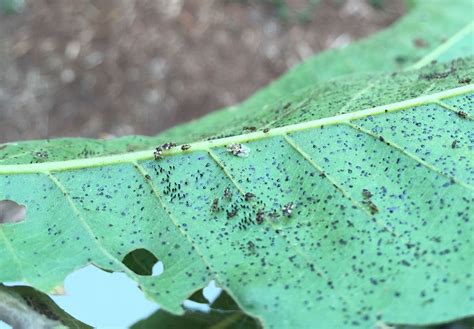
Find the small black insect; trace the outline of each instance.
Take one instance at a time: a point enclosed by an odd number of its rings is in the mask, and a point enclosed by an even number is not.
[[[230,188],[226,187],[224,190],[224,198],[229,199],[233,198],[232,197],[232,190],[231,192]]]
[[[284,205],[282,209],[283,215],[287,217],[291,217],[292,212],[295,206],[293,202],[289,202],[288,204]]]
[[[462,84],[468,84],[473,80],[470,78],[462,78],[464,79],[460,79],[458,82]]]
[[[256,217],[256,223],[260,225],[261,224],[263,223],[265,216],[265,214],[263,209],[259,209],[257,212]]]
[[[463,111],[458,111],[457,114],[458,116],[464,119],[467,118],[467,113]]]
[[[362,192],[363,197],[366,199],[370,199],[372,197],[372,193],[367,189],[363,189]]]
[[[267,133],[271,130],[268,128],[264,128],[263,131],[263,133]]]
[[[161,146],[163,150],[169,150],[174,147],[176,147],[176,144],[171,142],[167,143],[166,143]]]
[[[453,140],[452,145],[451,143],[451,148],[454,149],[457,147],[458,141],[457,140]]]
[[[214,212],[218,212],[220,210],[219,203],[219,199],[217,198],[215,198],[212,203],[211,207],[211,211]]]
[[[228,219],[230,219],[236,216],[238,211],[239,210],[235,207],[233,208],[231,209],[233,210],[227,211],[226,210],[227,218]]]
[[[415,47],[419,48],[423,48],[427,47],[427,43],[424,39],[420,38],[417,38],[413,40],[413,43]]]
[[[254,132],[258,129],[257,128],[253,126],[245,126],[244,125],[243,130],[247,131]]]
[[[256,252],[255,251],[256,246],[255,245],[252,241],[248,241],[247,246],[248,250],[252,253]]]
[[[246,201],[251,201],[255,196],[255,194],[248,192],[247,193],[246,192],[244,196],[245,200]]]
[[[151,180],[151,176],[147,174],[146,173],[145,177],[147,180]]]
[[[154,155],[154,159],[156,160],[160,160],[162,157],[163,149],[161,147],[157,147],[154,152],[153,155]]]
[[[373,202],[369,200],[369,201],[366,202],[366,203],[368,206],[371,214],[373,215],[379,212],[378,208]]]
[[[192,146],[188,144],[184,144],[181,146],[181,150],[184,151],[189,150],[191,147]]]
[[[273,210],[273,211],[268,214],[268,216],[271,217],[269,218],[273,220],[279,217],[280,216],[277,211]]]

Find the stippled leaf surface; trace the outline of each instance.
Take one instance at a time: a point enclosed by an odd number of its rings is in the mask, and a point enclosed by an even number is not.
[[[428,59],[444,57],[446,63],[423,65],[421,69],[391,74],[364,73],[331,79],[291,93],[282,92],[285,101],[267,99],[264,107],[232,109],[155,138],[132,137],[110,142],[87,140],[67,140],[5,144],[0,151],[0,199],[9,199],[27,207],[26,221],[0,225],[0,281],[23,281],[48,292],[73,271],[90,263],[109,271],[123,271],[135,280],[147,296],[171,313],[182,314],[181,302],[212,279],[216,279],[246,312],[257,317],[269,328],[315,327],[328,328],[372,327],[380,323],[419,324],[441,322],[472,314],[472,256],[473,151],[474,143],[472,118],[474,86],[469,82],[473,74],[473,58],[450,60],[459,56],[456,36],[465,34],[465,26],[438,51],[427,54]],[[122,262],[126,255],[137,249],[150,250],[164,265],[164,272],[158,276],[137,274]],[[204,138],[210,140],[193,143],[185,153],[178,148],[165,153],[163,159],[155,161],[151,150],[132,152],[157,141],[165,141],[174,136],[177,142],[190,142]],[[245,157],[234,156],[225,147],[231,143],[243,144],[248,151]],[[241,133],[243,126],[256,127],[258,131]]]
[[[2,225],[0,232],[0,281],[24,281],[47,291],[63,280],[66,275],[85,264],[92,263],[107,270],[126,272],[139,283],[145,294],[170,312],[180,314],[182,301],[213,278],[235,298],[243,310],[259,318],[269,328],[311,327],[316,322],[320,328],[370,327],[378,322],[416,324],[444,321],[472,314],[472,213],[474,177],[472,102],[473,86],[459,81],[473,74],[471,58],[419,71],[382,77],[370,99],[362,94],[349,107],[367,109],[227,138],[192,144],[189,151],[172,150],[156,162],[151,150],[116,156],[36,164],[6,165],[0,167],[1,198],[13,200],[27,207],[27,218],[24,222]],[[129,251],[139,248],[150,250],[164,265],[164,272],[158,276],[136,275],[121,262]],[[311,115],[311,111],[321,111],[316,102],[289,110],[286,121]],[[233,156],[224,145],[241,142],[249,151],[246,157]],[[377,106],[377,96],[384,100],[393,95],[419,96],[403,101]]]

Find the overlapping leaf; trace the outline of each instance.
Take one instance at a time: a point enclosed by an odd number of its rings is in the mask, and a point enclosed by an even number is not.
[[[229,295],[224,292],[210,305],[210,310],[206,312],[187,309],[183,316],[178,316],[159,310],[147,318],[140,321],[133,326],[132,329],[165,328],[170,329],[192,328],[195,329],[222,328],[245,329],[256,329],[260,328],[259,324],[253,319],[242,312]]]
[[[86,329],[90,327],[72,317],[61,309],[46,295],[30,287],[23,286],[7,287],[0,284],[0,319],[4,320],[11,324],[13,328],[37,328],[41,329],[54,328],[65,328],[65,324],[69,328],[79,328]]]

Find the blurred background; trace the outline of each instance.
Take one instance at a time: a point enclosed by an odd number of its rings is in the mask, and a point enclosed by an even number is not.
[[[213,110],[239,102],[304,59],[324,49],[342,47],[355,40],[368,35],[390,24],[403,14],[405,10],[403,0],[100,0],[0,0],[0,142],[66,136],[78,136],[102,138],[132,134],[155,134],[178,123],[198,117]]]

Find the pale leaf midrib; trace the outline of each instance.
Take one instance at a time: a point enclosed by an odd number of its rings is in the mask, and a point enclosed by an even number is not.
[[[313,120],[272,129],[266,133],[261,131],[218,139],[193,143],[191,144],[191,149],[187,151],[181,151],[179,147],[166,152],[163,156],[189,153],[196,151],[207,151],[215,147],[220,147],[234,143],[243,143],[296,132],[323,126],[340,124],[350,121],[367,117],[410,108],[422,105],[439,102],[443,98],[453,97],[472,92],[474,92],[474,83],[466,86],[450,89],[436,93],[398,102],[325,118]],[[149,160],[153,158],[153,150],[140,151],[106,156],[83,159],[79,159],[31,164],[7,165],[0,165],[0,174],[44,173],[87,168],[117,164],[130,163],[138,161]]]

